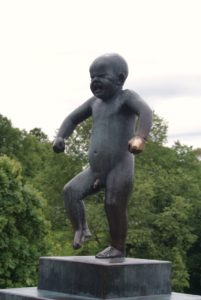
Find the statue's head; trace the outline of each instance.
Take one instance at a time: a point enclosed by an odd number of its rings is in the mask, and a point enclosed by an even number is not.
[[[128,75],[128,66],[124,58],[117,54],[106,54],[99,57],[94,60],[91,65],[89,71],[90,71],[91,81],[90,87],[93,94],[97,97],[103,100],[106,100],[112,97],[117,91],[121,90],[126,79]]]

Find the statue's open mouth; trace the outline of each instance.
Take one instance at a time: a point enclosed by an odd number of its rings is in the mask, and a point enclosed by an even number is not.
[[[103,91],[103,87],[101,83],[97,82],[94,82],[92,86],[94,93],[99,93]]]

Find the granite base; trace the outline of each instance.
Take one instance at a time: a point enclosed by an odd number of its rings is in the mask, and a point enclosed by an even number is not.
[[[91,257],[81,257],[43,257],[40,259],[39,278],[38,287],[28,288],[17,288],[0,290],[0,300],[86,300],[99,299],[152,300],[201,300],[201,296],[176,293],[171,293],[170,282],[170,274],[171,264],[168,262],[152,260],[133,259],[127,258],[122,261],[118,259],[112,260],[102,260]]]
[[[39,276],[38,289],[59,292],[85,297],[90,297],[104,299],[132,297],[165,294],[171,294],[171,289],[170,280],[171,266],[170,262],[165,261],[138,259],[129,258],[121,259],[97,259],[91,256],[78,256],[74,257],[44,257],[40,258],[39,271]]]

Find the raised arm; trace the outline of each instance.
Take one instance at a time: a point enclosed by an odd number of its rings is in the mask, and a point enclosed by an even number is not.
[[[129,95],[126,100],[126,106],[136,114],[137,114],[138,118],[137,126],[136,130],[135,135],[129,142],[129,151],[135,154],[139,153],[144,150],[145,142],[151,129],[152,123],[152,111],[148,105],[144,102],[138,94],[132,91],[129,91]]]
[[[53,150],[58,153],[63,152],[65,148],[64,139],[69,137],[70,136],[77,125],[92,115],[92,103],[95,99],[92,97],[76,109],[69,115],[65,118],[57,134],[57,136],[53,144]]]

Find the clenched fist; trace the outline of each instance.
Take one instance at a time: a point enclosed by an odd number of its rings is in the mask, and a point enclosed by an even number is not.
[[[143,151],[145,147],[145,140],[141,137],[137,136],[133,138],[128,142],[128,148],[129,152],[134,153],[132,154],[137,154]]]
[[[64,152],[65,148],[65,143],[63,138],[62,137],[58,137],[54,140],[53,147],[54,152],[58,153],[63,152]]]

